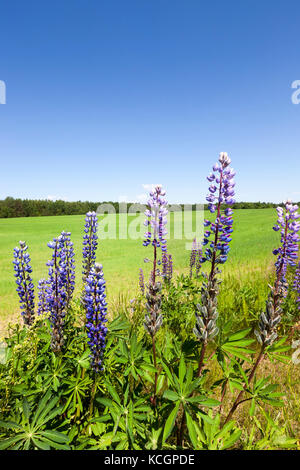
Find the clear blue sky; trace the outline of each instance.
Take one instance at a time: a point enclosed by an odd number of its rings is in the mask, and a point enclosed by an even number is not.
[[[0,134],[1,152],[0,199],[7,196],[33,198],[61,197],[70,200],[117,200],[124,197],[131,201],[144,193],[143,184],[160,183],[166,187],[169,202],[203,202],[207,191],[206,176],[221,151],[227,151],[237,172],[237,200],[278,202],[289,197],[300,201],[300,106],[292,103],[292,82],[300,78],[300,1],[267,1],[135,0],[88,0],[23,1],[1,2],[0,42],[1,46],[0,79],[6,82],[8,103],[0,106]]]

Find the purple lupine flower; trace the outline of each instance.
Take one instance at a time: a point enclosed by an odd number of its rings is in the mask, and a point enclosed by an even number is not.
[[[91,353],[91,365],[94,371],[97,372],[103,370],[102,361],[103,352],[105,348],[105,340],[107,333],[106,320],[107,308],[105,289],[105,282],[103,275],[102,265],[98,263],[95,263],[86,279],[85,291],[86,291],[85,299],[86,317],[86,326],[88,339],[88,343]]]
[[[48,282],[46,279],[40,279],[38,283],[38,296],[39,300],[38,305],[38,315],[42,315],[48,312],[47,292]]]
[[[142,268],[140,268],[139,271],[139,285],[142,295],[144,295],[145,291],[145,290],[144,273]]]
[[[197,252],[196,257],[195,270],[196,278],[200,277],[199,276],[199,274],[202,264],[202,257],[203,259],[201,245],[199,244],[197,244]]]
[[[190,260],[189,264],[190,268],[190,273],[189,275],[191,279],[192,277],[193,271],[193,267],[195,266],[197,255],[197,241],[195,237],[193,240],[191,252],[190,256]]]
[[[75,258],[74,245],[71,239],[71,232],[62,232],[62,235],[65,239],[65,249],[66,279],[67,305],[67,309],[72,299],[75,286]]]
[[[153,282],[155,283],[157,265],[159,261],[157,258],[157,248],[161,248],[162,253],[167,251],[166,240],[167,231],[166,229],[168,209],[167,208],[167,202],[164,197],[166,193],[159,185],[155,187],[154,191],[150,192],[150,197],[147,204],[149,206],[145,212],[147,218],[143,224],[149,229],[145,234],[145,239],[143,243],[144,246],[148,246],[152,240],[152,245],[154,248],[153,273]]]
[[[173,261],[172,256],[170,253],[168,256],[167,273],[167,278],[168,282],[170,282],[172,278],[173,274]]]
[[[213,171],[207,178],[210,183],[209,189],[209,193],[206,199],[208,202],[208,209],[212,214],[217,212],[215,222],[204,219],[204,225],[206,229],[202,245],[204,246],[208,245],[204,253],[199,260],[198,273],[202,263],[209,261],[211,266],[209,275],[204,274],[206,281],[202,284],[201,293],[202,304],[197,304],[196,319],[196,325],[193,331],[200,342],[202,342],[202,354],[200,358],[198,370],[198,376],[201,372],[205,348],[208,341],[212,339],[217,335],[219,330],[216,324],[218,316],[217,305],[217,299],[219,291],[219,286],[220,281],[216,278],[220,272],[217,266],[226,262],[228,253],[230,249],[229,245],[231,237],[233,221],[232,217],[233,211],[229,206],[235,203],[233,197],[235,193],[234,188],[235,184],[233,180],[235,174],[234,170],[230,167],[231,160],[226,152],[221,152],[219,156],[219,162],[213,166]]]
[[[20,241],[19,243],[20,247],[14,248],[14,260],[13,260],[17,289],[16,290],[18,294],[20,299],[19,301],[21,310],[21,314],[23,318],[24,324],[29,326],[33,323],[34,319],[34,287],[32,279],[30,275],[32,272],[32,268],[30,264],[31,260],[28,251],[28,247],[25,241]]]
[[[154,190],[150,192],[150,197],[147,204],[149,206],[145,212],[147,218],[143,224],[149,229],[145,234],[145,238],[143,245],[147,247],[151,242],[154,250],[153,261],[153,268],[151,272],[149,284],[147,285],[148,291],[146,295],[148,301],[146,305],[146,309],[150,315],[145,314],[145,321],[144,325],[146,330],[152,337],[154,342],[153,347],[155,350],[155,342],[154,337],[162,323],[162,316],[158,314],[160,310],[161,298],[160,294],[161,288],[161,282],[156,282],[157,266],[161,263],[158,257],[157,249],[161,248],[162,254],[166,254],[167,250],[166,238],[167,232],[166,228],[168,211],[167,208],[167,202],[165,198],[165,192],[160,185],[157,185]]]
[[[85,281],[86,277],[88,276],[91,269],[95,263],[96,257],[96,251],[98,244],[98,234],[97,236],[98,223],[97,214],[94,212],[89,212],[86,214],[85,221],[83,241],[83,280]]]
[[[168,256],[167,252],[163,252],[162,255],[162,277],[165,279],[167,277],[168,261]]]
[[[287,265],[296,266],[299,238],[298,233],[300,229],[300,224],[296,221],[300,216],[297,211],[298,207],[289,200],[284,203],[284,207],[277,207],[277,213],[278,217],[277,224],[272,228],[276,231],[280,230],[281,236],[281,246],[272,252],[278,257],[275,263],[276,271],[276,277],[274,286],[270,288],[270,293],[267,300],[265,312],[261,313],[258,325],[258,329],[254,331],[256,337],[263,349],[268,346],[272,345],[277,338],[277,326],[281,320],[282,312],[281,304],[283,300],[287,295],[288,285],[286,278]]]
[[[233,180],[235,173],[233,169],[229,167],[231,161],[226,152],[221,152],[219,158],[219,162],[213,166],[213,171],[207,179],[211,182],[215,182],[209,186],[209,194],[206,199],[209,203],[208,208],[212,214],[217,211],[217,217],[213,223],[206,219],[204,225],[207,229],[204,233],[204,239],[202,244],[205,246],[209,244],[202,258],[201,262],[211,261],[212,265],[212,274],[214,271],[215,264],[221,264],[225,263],[230,249],[229,245],[231,237],[233,221],[232,216],[233,212],[231,208],[225,207],[235,203],[233,197],[235,193],[234,188],[235,184]]]
[[[300,216],[297,211],[299,206],[293,205],[291,201],[289,200],[284,203],[284,207],[276,207],[278,218],[277,223],[273,228],[273,230],[278,231],[280,230],[281,236],[281,246],[273,251],[273,254],[277,255],[277,260],[275,264],[277,277],[285,281],[285,278],[288,265],[295,267],[298,255],[298,247],[299,237],[298,233],[300,228],[300,223],[296,221]]]
[[[64,330],[65,318],[67,307],[67,279],[66,256],[66,238],[63,234],[48,243],[48,247],[53,250],[52,259],[46,264],[49,268],[49,275],[46,299],[48,304],[48,310],[50,314],[51,333],[52,337],[51,347],[54,352],[57,353],[61,352],[64,344]]]
[[[169,283],[171,281],[173,273],[173,266],[172,255],[167,253],[168,252],[163,252],[162,255],[162,267],[163,265],[162,272],[162,276],[165,282]]]
[[[296,301],[298,305],[298,309],[300,310],[300,262],[299,260],[298,265],[295,274],[293,285],[293,290],[294,290],[298,293]]]

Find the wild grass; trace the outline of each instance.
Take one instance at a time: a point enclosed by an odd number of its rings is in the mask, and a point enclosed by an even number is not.
[[[278,245],[278,235],[271,230],[276,216],[274,209],[235,210],[234,219],[234,231],[231,252],[223,273],[225,279],[221,294],[221,302],[225,302],[229,311],[236,309],[236,290],[241,296],[239,313],[247,319],[252,317],[255,312],[249,311],[245,298],[255,294],[257,307],[263,304],[267,290],[268,277],[272,275],[273,260],[272,250]],[[50,250],[47,246],[48,241],[59,234],[62,230],[71,231],[76,255],[77,289],[80,289],[82,254],[82,241],[84,216],[54,216],[26,218],[0,219],[0,322],[4,324],[18,312],[18,299],[15,292],[15,283],[12,266],[12,253],[19,240],[25,240],[29,247],[33,270],[33,279],[36,286],[39,279],[47,276],[46,263],[50,256]],[[120,296],[128,301],[136,295],[138,288],[138,275],[139,267],[145,268],[146,279],[150,268],[144,261],[149,252],[142,245],[144,227],[134,233],[136,238],[120,239],[118,235],[123,227],[122,219],[116,215],[116,239],[105,239],[108,226],[113,227],[113,216],[108,216],[106,226],[100,227],[97,261],[102,263],[107,284],[108,299],[113,306]],[[170,218],[168,229],[170,234],[168,242],[168,250],[173,256],[175,274],[188,273],[189,253],[188,247],[195,235],[201,241],[203,217],[209,217],[209,213],[186,212],[182,239],[175,238],[184,224],[179,213],[175,213]],[[144,216],[127,215],[128,233],[134,229],[133,225],[143,221]],[[196,227],[197,216],[200,219]]]

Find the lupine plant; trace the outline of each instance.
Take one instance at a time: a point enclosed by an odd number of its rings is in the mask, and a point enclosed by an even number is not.
[[[219,157],[219,162],[213,166],[213,172],[207,177],[208,181],[212,183],[209,187],[209,194],[206,198],[210,212],[216,215],[214,223],[207,219],[203,222],[206,229],[204,235],[203,246],[207,247],[201,261],[210,263],[210,268],[209,275],[205,275],[205,279],[201,291],[201,305],[197,304],[195,334],[201,344],[201,350],[198,367],[198,376],[200,376],[204,362],[205,353],[208,342],[212,340],[218,333],[218,328],[216,324],[218,316],[217,301],[220,281],[217,276],[220,272],[218,266],[225,263],[230,249],[229,245],[231,238],[233,220],[232,216],[233,212],[229,206],[234,204],[234,188],[235,184],[233,180],[235,174],[234,170],[230,167],[231,160],[226,152],[222,152]]]
[[[102,266],[98,263],[95,263],[94,267],[90,269],[90,273],[86,280],[85,290],[86,292],[85,298],[86,314],[86,327],[88,338],[88,343],[91,353],[91,365],[94,371],[97,373],[103,370],[102,363],[102,358],[105,347],[105,339],[107,332],[106,322],[107,308],[105,289],[105,283]]]
[[[173,273],[173,264],[172,255],[166,252],[163,252],[162,255],[162,271],[161,275],[164,280],[166,283],[170,283]]]
[[[154,190],[150,192],[150,197],[148,201],[148,207],[145,213],[146,217],[145,224],[148,230],[145,234],[145,238],[143,245],[147,247],[152,241],[153,251],[153,266],[151,271],[150,280],[147,289],[146,297],[147,301],[146,306],[147,313],[145,316],[144,326],[147,332],[151,337],[152,341],[153,359],[154,367],[157,367],[155,337],[162,324],[163,318],[161,312],[161,293],[162,284],[157,279],[158,262],[161,262],[158,257],[158,248],[161,249],[162,255],[167,252],[166,239],[167,232],[166,228],[167,220],[167,202],[164,197],[166,193],[160,186],[156,186]],[[155,376],[154,389],[151,403],[156,404],[156,394],[158,374],[155,371]]]
[[[195,274],[196,278],[198,278],[202,264],[202,250],[200,245],[197,241],[196,236],[193,240],[192,245],[190,256],[189,264],[190,270],[189,276],[192,278],[194,269],[195,269]]]
[[[67,304],[67,308],[68,308],[72,299],[75,287],[75,256],[73,243],[71,240],[71,232],[62,232],[62,234],[65,238],[65,250],[66,256],[65,260],[66,268],[66,283],[67,301],[66,299]]]
[[[42,315],[47,313],[48,311],[47,293],[47,289],[48,281],[45,279],[40,279],[38,283],[38,296],[39,300],[38,305],[38,315]]]
[[[32,268],[30,264],[31,260],[28,251],[28,247],[25,241],[20,241],[19,243],[20,247],[16,247],[14,250],[14,258],[13,262],[17,287],[17,292],[19,296],[20,300],[20,304],[21,312],[23,319],[25,325],[31,325],[34,320],[34,286],[30,275],[32,272]]]
[[[140,290],[142,295],[144,295],[145,291],[145,286],[144,273],[142,268],[140,268],[139,271],[139,284]]]
[[[64,343],[64,330],[65,318],[67,307],[67,301],[68,297],[67,290],[67,276],[66,253],[66,239],[64,233],[59,236],[48,243],[48,247],[53,250],[52,259],[46,264],[49,268],[48,274],[49,278],[46,298],[50,315],[50,320],[52,331],[52,341],[51,345],[52,349],[55,353],[61,353]]]
[[[86,214],[85,221],[83,241],[83,272],[82,270],[83,277],[84,282],[89,274],[91,269],[95,263],[96,259],[96,251],[98,244],[98,236],[97,232],[98,228],[98,222],[97,213],[91,211]]]
[[[296,292],[297,293],[297,297],[296,301],[298,304],[298,308],[300,311],[300,262],[299,260],[298,265],[295,274],[295,276],[293,284],[293,288]]]

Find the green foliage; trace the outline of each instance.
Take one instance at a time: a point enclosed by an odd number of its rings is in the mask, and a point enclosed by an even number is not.
[[[234,319],[227,321],[226,316],[221,314],[217,324],[221,332],[206,352],[202,373],[198,377],[198,366],[201,347],[193,334],[195,308],[199,300],[201,279],[194,280],[182,275],[174,282],[164,286],[162,306],[164,322],[156,337],[157,362],[154,368],[151,338],[146,333],[143,326],[145,299],[140,296],[129,304],[119,304],[116,317],[108,323],[107,345],[103,358],[104,370],[96,376],[91,369],[82,304],[78,300],[73,303],[68,314],[65,332],[65,348],[61,354],[55,355],[50,348],[50,325],[47,318],[40,318],[30,327],[14,325],[1,348],[0,373],[0,449],[89,449],[93,450],[162,449],[206,449],[210,450],[292,448],[296,445],[285,427],[281,427],[272,414],[264,414],[261,407],[283,407],[282,394],[269,378],[255,376],[249,381],[249,374],[259,353],[255,346],[251,327],[238,328]],[[227,421],[224,409],[228,409],[229,392],[234,395],[243,392],[239,408],[247,401],[251,428],[236,424],[233,418]],[[274,361],[288,361],[289,342],[284,337],[265,350],[265,356]],[[151,400],[156,375],[156,404]]]

